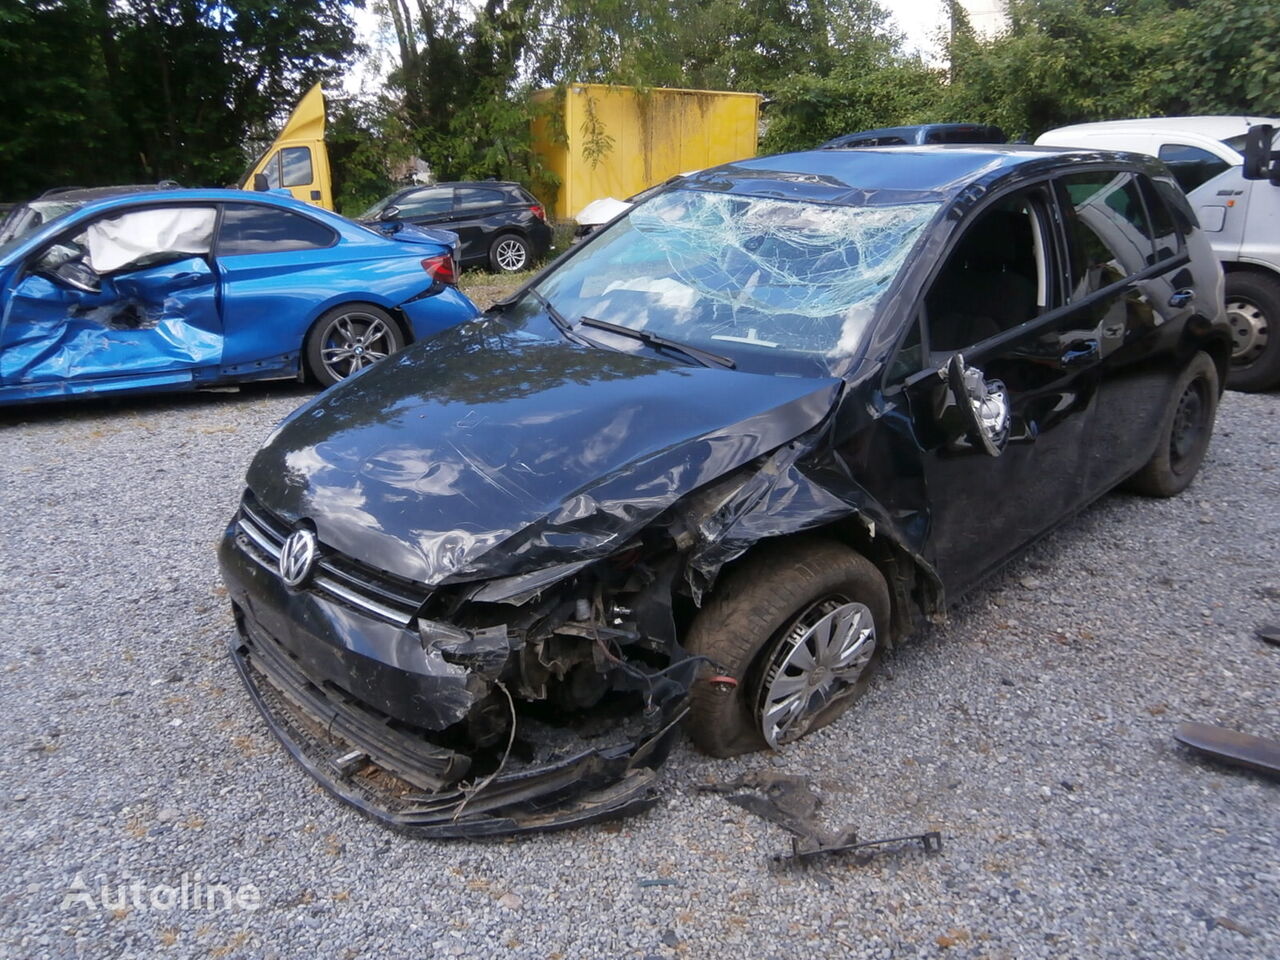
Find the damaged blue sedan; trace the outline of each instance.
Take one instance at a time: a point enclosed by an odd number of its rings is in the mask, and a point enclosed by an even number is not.
[[[228,190],[167,190],[131,193],[86,203],[0,245],[0,404],[124,392],[196,389],[238,382],[308,376],[328,386],[415,341],[474,317],[476,309],[456,288],[456,238],[452,233],[405,227],[387,236],[288,197]]]

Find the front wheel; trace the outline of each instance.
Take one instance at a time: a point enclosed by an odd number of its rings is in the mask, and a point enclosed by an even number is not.
[[[1265,391],[1280,385],[1280,279],[1258,273],[1234,271],[1226,275],[1225,288],[1226,312],[1233,334],[1233,352],[1226,382],[1229,388],[1249,392]]]
[[[689,652],[709,657],[737,684],[698,682],[692,694],[688,730],[698,748],[712,756],[725,757],[785,745],[831,722],[851,706],[865,690],[889,626],[890,604],[886,582],[872,563],[843,545],[829,541],[806,539],[762,551],[727,573],[692,624],[685,642]]]
[[[513,234],[505,234],[496,238],[491,246],[489,257],[491,267],[495,272],[512,273],[522,271],[529,265],[531,258],[529,245],[523,237]]]
[[[393,318],[385,310],[370,304],[349,304],[334,308],[320,317],[308,336],[305,348],[310,372],[322,385],[329,386],[390,355],[405,346],[404,336]]]
[[[1219,396],[1219,380],[1216,366],[1208,355],[1200,351],[1189,363],[1175,384],[1170,405],[1161,421],[1156,449],[1148,463],[1127,481],[1126,486],[1133,491],[1151,497],[1172,497],[1183,491],[1191,482],[1198,471],[1206,452],[1211,438]]]

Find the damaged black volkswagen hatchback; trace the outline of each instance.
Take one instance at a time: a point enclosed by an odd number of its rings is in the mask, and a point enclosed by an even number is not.
[[[1159,162],[1132,155],[1007,146],[818,151],[748,160],[702,172],[625,214],[482,317],[421,343],[322,394],[287,418],[252,461],[242,502],[219,549],[237,627],[232,657],[268,723],[293,755],[333,793],[392,826],[432,836],[484,835],[556,827],[615,816],[653,803],[655,774],[683,721],[699,748],[719,756],[786,744],[838,716],[859,696],[878,655],[1057,523],[1118,484],[1166,497],[1191,482],[1208,444],[1232,341],[1223,316],[1221,272],[1180,191]]]

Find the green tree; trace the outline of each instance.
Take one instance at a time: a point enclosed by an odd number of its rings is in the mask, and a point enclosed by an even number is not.
[[[51,186],[153,181],[166,177],[192,184],[222,184],[237,178],[245,164],[243,145],[254,131],[262,131],[315,80],[335,79],[356,48],[348,4],[298,0],[285,4],[259,0],[0,0],[0,53],[6,57],[6,83],[0,85],[0,115],[8,132],[0,153],[0,195],[18,198]]]

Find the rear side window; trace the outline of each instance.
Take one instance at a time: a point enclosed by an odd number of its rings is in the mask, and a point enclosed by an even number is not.
[[[302,215],[264,205],[231,203],[225,205],[218,237],[218,256],[225,256],[282,252],[331,247],[337,240],[337,234],[328,227]]]
[[[1182,144],[1162,144],[1159,149],[1158,157],[1167,164],[1182,190],[1188,193],[1229,168],[1229,164],[1224,160],[1201,148]]]
[[[459,210],[469,210],[502,205],[509,201],[501,190],[484,188],[460,187],[455,189],[455,207]]]
[[[1133,174],[1119,171],[1090,171],[1063,176],[1060,182],[1064,195],[1065,220],[1071,242],[1072,278],[1072,298],[1076,299],[1139,272],[1155,260],[1155,246],[1138,185]]]
[[[313,180],[311,153],[309,147],[292,147],[281,149],[280,155],[283,171],[282,186],[287,187],[292,187],[309,185]]]

